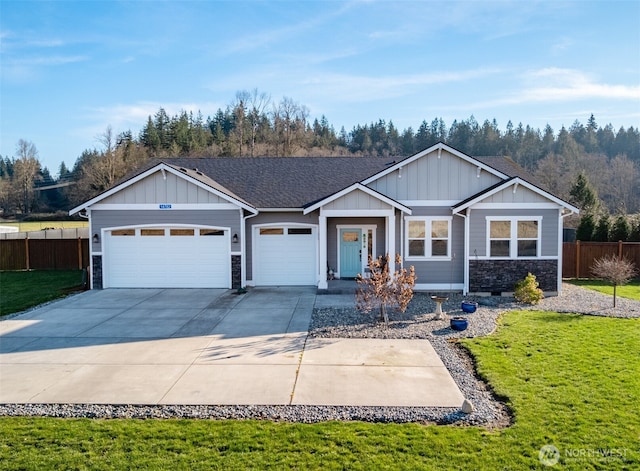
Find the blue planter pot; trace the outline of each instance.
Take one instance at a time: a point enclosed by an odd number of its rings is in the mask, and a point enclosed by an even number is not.
[[[468,326],[468,322],[466,318],[459,317],[455,317],[450,320],[450,325],[452,329],[458,331],[462,331],[466,330]]]
[[[478,304],[474,302],[470,302],[464,301],[461,304],[461,308],[463,312],[468,313],[473,313],[477,310]]]

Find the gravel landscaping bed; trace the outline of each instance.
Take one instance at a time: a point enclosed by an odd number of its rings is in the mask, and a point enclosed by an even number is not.
[[[496,329],[498,317],[505,312],[515,310],[539,310],[614,317],[640,317],[640,301],[618,298],[617,307],[613,309],[611,296],[564,283],[562,295],[543,299],[538,305],[533,306],[521,304],[511,297],[477,297],[454,294],[441,306],[447,317],[443,320],[434,319],[435,303],[428,294],[416,293],[405,313],[394,313],[388,327],[378,320],[378,312],[365,315],[352,308],[332,308],[316,309],[311,321],[310,335],[315,337],[340,338],[425,339],[431,343],[463,394],[473,405],[475,409],[471,414],[453,413],[449,410],[429,408],[423,408],[426,421],[441,423],[479,424],[490,427],[506,426],[509,422],[509,411],[475,375],[472,360],[464,349],[456,345],[455,339],[488,335]],[[462,332],[450,329],[450,319],[454,316],[466,317],[469,327]],[[462,299],[476,302],[480,305],[474,314],[466,314],[461,311]]]
[[[322,308],[313,310],[309,336],[329,338],[351,338],[426,339],[432,344],[463,394],[474,405],[475,411],[466,415],[458,408],[416,407],[276,406],[171,406],[72,404],[0,404],[0,416],[39,416],[73,418],[126,418],[147,419],[164,418],[227,419],[259,419],[292,422],[313,423],[331,420],[381,422],[411,422],[445,424],[478,425],[492,428],[509,425],[509,411],[475,375],[472,361],[463,349],[456,345],[455,339],[487,335],[495,330],[498,317],[506,311],[529,309],[617,317],[640,317],[640,302],[618,297],[618,308],[612,309],[612,297],[565,283],[562,296],[546,298],[536,306],[517,304],[513,298],[501,297],[479,298],[467,297],[463,299],[480,303],[474,314],[463,314],[460,308],[462,296],[454,293],[443,305],[447,320],[434,320],[435,304],[426,293],[417,293],[404,314],[394,313],[388,329],[377,320],[377,314],[364,315],[351,308]],[[454,331],[448,326],[450,316],[466,316],[470,326],[463,332]]]

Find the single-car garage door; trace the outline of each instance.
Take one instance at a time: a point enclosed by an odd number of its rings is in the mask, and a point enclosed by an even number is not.
[[[105,265],[104,276],[104,287],[211,288],[231,288],[229,229],[214,228],[156,226],[158,227],[122,228],[105,231],[103,260]]]
[[[317,281],[317,236],[315,227],[283,226],[254,227],[253,276],[254,284],[259,286],[264,285],[315,285]]]

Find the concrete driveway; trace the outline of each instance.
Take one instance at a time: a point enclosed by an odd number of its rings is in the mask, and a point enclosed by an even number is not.
[[[430,343],[424,340],[330,339],[308,338],[308,327],[316,297],[314,288],[300,287],[250,289],[247,294],[238,295],[228,290],[204,289],[115,289],[88,291],[0,322],[0,403],[98,403],[121,404],[300,405],[425,406],[460,407],[464,398]],[[318,304],[332,303],[331,296],[318,296]]]

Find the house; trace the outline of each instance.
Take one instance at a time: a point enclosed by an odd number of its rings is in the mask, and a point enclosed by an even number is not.
[[[520,167],[508,159],[499,157],[472,157],[442,143],[394,163],[382,158],[347,157],[166,159],[149,165],[146,169],[70,211],[86,216],[90,220],[92,288],[138,287],[206,287],[229,288],[272,285],[315,285],[319,291],[327,290],[329,269],[336,278],[352,278],[366,272],[368,257],[399,252],[404,266],[414,265],[417,276],[416,290],[491,294],[513,291],[514,283],[530,272],[536,275],[542,289],[549,295],[561,291],[563,218],[579,210],[533,184]]]

